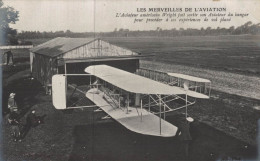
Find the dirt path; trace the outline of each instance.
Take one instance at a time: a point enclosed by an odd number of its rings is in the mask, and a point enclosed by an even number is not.
[[[171,64],[169,64],[158,62],[154,62],[142,60],[140,63],[140,66],[146,68],[157,70],[165,72],[174,72],[191,75],[208,79],[212,81],[212,89],[213,89],[227,93],[231,94],[235,94],[241,96],[252,98],[260,100],[260,78],[255,76],[247,76],[239,74],[235,74],[230,72],[218,71],[208,69],[198,68],[187,66]]]

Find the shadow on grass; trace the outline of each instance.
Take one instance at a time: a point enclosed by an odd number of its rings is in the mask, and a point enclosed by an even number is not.
[[[195,121],[191,125],[191,135],[193,139],[190,144],[189,157],[185,159],[184,153],[181,149],[181,143],[178,137],[165,138],[161,137],[147,136],[135,133],[128,130],[115,121],[103,123],[101,122],[96,122],[93,124],[82,126],[75,126],[73,134],[74,136],[74,142],[73,149],[70,155],[70,161],[83,161],[89,160],[93,161],[96,160],[100,161],[104,160],[121,160],[132,161],[130,160],[142,161],[146,160],[153,161],[161,160],[168,161],[180,161],[184,160],[197,161],[206,161],[229,158],[235,159],[256,158],[256,148],[248,145],[209,126]],[[178,122],[178,117],[172,116],[168,116],[167,120],[176,125]]]

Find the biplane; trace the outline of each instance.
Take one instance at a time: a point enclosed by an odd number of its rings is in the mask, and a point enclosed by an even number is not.
[[[86,74],[64,74],[54,75],[52,78],[52,86],[53,104],[56,109],[86,108],[95,106],[97,109],[94,111],[103,111],[108,115],[103,118],[111,118],[113,119],[128,129],[134,132],[146,135],[165,137],[174,137],[177,131],[177,127],[166,121],[165,118],[167,112],[175,111],[186,107],[186,118],[187,116],[187,106],[194,104],[195,101],[191,102],[187,98],[197,98],[208,99],[210,96],[204,93],[208,87],[207,85],[202,86],[201,83],[208,83],[211,81],[207,81],[194,77],[181,75],[177,75],[173,73],[168,73],[169,76],[173,77],[170,82],[166,83],[159,82],[139,75],[106,65],[94,65],[86,68],[85,70]],[[70,87],[83,93],[85,98],[91,101],[93,105],[74,106],[68,106],[66,96],[67,88],[65,87]],[[90,80],[88,85],[82,89],[79,88],[67,83],[67,76],[71,76],[87,76]],[[174,77],[177,78],[177,86],[174,85]],[[183,86],[179,86],[183,80]],[[175,100],[179,103],[174,103]]]

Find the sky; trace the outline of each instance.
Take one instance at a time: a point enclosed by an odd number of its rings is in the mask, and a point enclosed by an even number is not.
[[[116,28],[118,29],[122,28],[132,30],[154,30],[158,27],[164,29],[194,28],[209,27],[213,28],[220,27],[224,27],[228,28],[231,26],[239,26],[249,21],[256,23],[260,23],[260,0],[201,0],[166,0],[162,1],[158,0],[98,0],[92,0],[3,0],[5,6],[9,6],[19,11],[19,21],[10,26],[20,31],[64,31],[69,30],[75,32],[103,32],[112,31]],[[246,13],[249,15],[243,18],[236,16],[232,17],[231,21],[223,22],[214,22],[210,21],[206,22],[181,22],[177,21],[173,22],[154,22],[146,23],[145,20],[138,23],[134,23],[135,18],[123,17],[116,17],[116,13],[132,13],[136,14],[147,13],[157,13],[155,12],[147,12],[148,8],[184,8],[193,8],[193,14],[195,8],[211,8],[226,8],[226,12],[219,12],[222,13]],[[141,8],[146,8],[146,12],[136,12]],[[169,12],[172,13],[179,13],[177,12]],[[206,12],[207,14],[211,12]]]

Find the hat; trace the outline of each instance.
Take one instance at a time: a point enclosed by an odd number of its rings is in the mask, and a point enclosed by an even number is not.
[[[195,120],[193,118],[189,117],[188,117],[185,119],[189,122],[193,122]]]
[[[14,97],[15,95],[15,93],[10,93],[10,97]]]

